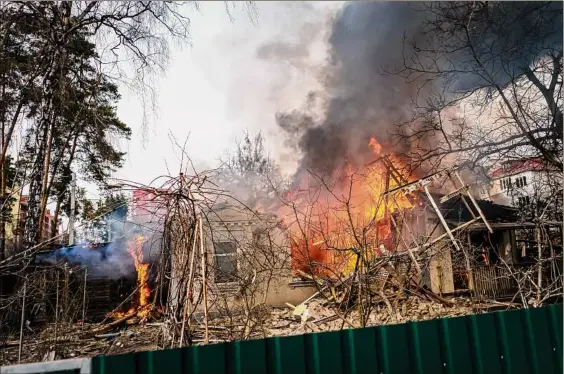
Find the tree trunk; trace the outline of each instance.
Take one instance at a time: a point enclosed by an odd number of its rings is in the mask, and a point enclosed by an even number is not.
[[[48,182],[47,187],[46,195],[50,197],[51,190],[53,185],[62,160],[63,160],[66,151],[70,143],[72,137],[73,139],[73,144],[71,150],[71,154],[69,160],[70,160],[67,164],[67,168],[71,168],[70,167],[72,163],[74,154],[76,147],[76,143],[79,135],[79,131],[76,131],[74,135],[70,133],[61,151],[61,154],[53,164],[53,169],[51,173],[51,177]],[[67,169],[62,169],[65,170]]]
[[[51,228],[50,237],[53,238],[57,235],[57,230],[59,217],[61,205],[62,197],[63,196],[59,196],[57,200],[56,207],[55,206],[54,216],[53,220],[54,224]]]
[[[42,179],[41,174],[41,166],[44,154],[44,146],[47,136],[46,131],[39,130],[37,136],[35,150],[36,154],[35,159],[31,168],[30,182],[27,206],[28,204],[24,238],[24,246],[32,246],[37,244],[37,235],[40,210],[40,200],[41,183]]]
[[[47,202],[47,194],[46,196],[50,164],[51,158],[51,154],[53,139],[54,121],[47,122],[46,147],[44,154],[43,161],[43,166],[41,176],[41,183],[40,196],[39,200],[40,204],[39,206],[38,229],[36,232],[36,241],[37,243],[41,242],[45,215]]]
[[[0,260],[4,258],[7,255],[6,250],[6,220],[9,216],[11,219],[11,212],[7,209],[6,204],[6,169],[5,160],[0,165],[1,181],[0,192],[1,196],[2,208],[2,215],[0,223]],[[5,124],[2,119],[1,132],[1,142],[3,147],[4,141],[4,134]]]
[[[2,218],[0,222],[0,261],[2,261],[7,255],[5,244],[5,240],[6,228],[4,216],[5,210],[6,183],[5,178],[5,160],[2,160],[2,163],[0,163],[1,183],[0,189],[2,208]],[[3,106],[2,113],[0,134],[1,138],[0,140],[3,150],[5,141],[5,133],[4,135],[5,127],[5,109]],[[2,100],[6,99],[5,98],[5,74],[2,75]]]
[[[39,219],[39,228],[36,235],[38,242],[40,241],[45,219],[46,207],[50,189],[48,188],[49,178],[49,172],[51,164],[51,157],[54,134],[55,133],[58,114],[54,107],[53,99],[55,94],[59,95],[58,99],[59,105],[58,111],[62,114],[65,101],[65,78],[67,74],[66,62],[67,56],[64,48],[58,59],[58,69],[53,71],[58,72],[58,77],[53,77],[55,82],[52,82],[52,93],[49,107],[51,110],[51,115],[46,118],[50,119],[46,126],[48,126],[46,148],[43,164],[43,173],[41,187],[40,212]],[[67,10],[70,5],[61,3],[61,7]],[[48,234],[52,230],[48,228]]]
[[[76,149],[79,134],[78,130],[74,137],[68,161],[64,169],[65,170],[70,170],[70,168],[74,159],[74,156]],[[62,204],[62,200],[65,194],[60,194],[57,198],[57,202],[54,214],[54,219],[55,225],[57,225],[60,213],[60,209]],[[55,231],[57,226],[52,228],[51,237],[57,236]],[[51,183],[48,190],[50,190],[52,183]],[[54,174],[53,177],[54,180]]]

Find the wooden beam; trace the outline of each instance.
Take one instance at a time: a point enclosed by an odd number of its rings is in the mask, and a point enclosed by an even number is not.
[[[200,240],[200,244],[202,259],[202,286],[203,290],[204,312],[205,331],[204,340],[205,344],[209,343],[208,315],[207,290],[207,258],[204,243],[202,216],[200,214],[199,221]]]
[[[478,212],[484,223],[487,227],[489,232],[493,234],[493,231],[487,220],[485,216],[479,207],[477,203],[470,193],[468,196],[474,205]],[[455,175],[462,184],[464,184],[464,182],[456,170],[454,173]]]
[[[447,234],[451,240],[456,249],[459,251],[461,250],[456,241],[441,212],[439,208],[436,204],[427,186],[425,184],[424,189],[424,190],[431,204],[435,210],[439,219],[441,222]]]
[[[476,216],[474,212],[469,205],[465,197],[464,193],[467,193],[468,191],[468,186],[463,183],[462,180],[460,180],[463,186],[467,188],[466,189],[465,191],[460,193],[460,194],[462,201],[473,218],[477,217]],[[456,182],[451,173],[448,173],[448,176],[452,183],[455,188],[456,186]],[[443,202],[442,200],[441,198],[441,202]]]
[[[469,186],[467,185],[465,185],[459,188],[454,191],[447,194],[442,197],[441,196],[440,202],[441,204],[444,203],[449,200],[458,195],[460,195],[464,192],[468,190]],[[471,213],[472,215],[472,211],[470,211]]]
[[[411,248],[412,251],[414,251],[427,248],[435,244],[448,236],[448,233],[444,233],[431,241],[432,242],[426,243],[418,247]],[[474,219],[458,226],[449,231],[452,233],[461,230],[471,225],[481,219],[478,217]]]

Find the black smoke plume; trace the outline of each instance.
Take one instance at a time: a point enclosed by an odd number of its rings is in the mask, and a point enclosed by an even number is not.
[[[323,93],[310,93],[307,98],[310,102],[320,98],[325,101],[324,113],[319,119],[304,111],[296,111],[276,114],[277,123],[290,137],[289,142],[300,150],[303,156],[298,174],[304,169],[312,169],[322,172],[331,172],[340,167],[345,160],[358,164],[370,160],[369,138],[374,136],[385,146],[392,146],[389,131],[392,123],[407,118],[411,97],[415,92],[415,85],[405,83],[402,77],[386,73],[385,68],[395,69],[402,60],[402,48],[404,33],[417,34],[422,25],[424,13],[418,12],[408,3],[385,3],[359,2],[346,5],[333,23],[329,38],[330,54],[327,77]]]
[[[383,146],[384,151],[402,152],[411,146],[391,136],[395,131],[394,125],[411,119],[414,97],[421,101],[436,88],[444,88],[447,83],[452,93],[476,89],[485,83],[474,73],[445,77],[436,77],[421,90],[421,82],[406,81],[404,77],[389,72],[397,72],[413,55],[409,45],[412,40],[421,45],[434,42],[425,34],[426,22],[434,20],[434,14],[428,10],[439,5],[428,3],[389,2],[353,2],[346,5],[334,20],[328,38],[330,52],[323,92],[305,93],[305,108],[276,114],[277,124],[288,136],[288,141],[302,156],[297,177],[307,168],[329,173],[340,168],[345,160],[358,165],[374,159],[368,146],[370,137],[375,137]],[[562,48],[562,2],[547,3],[540,9],[535,2],[519,3],[502,2],[491,6],[487,2],[479,6],[491,7],[480,13],[485,18],[472,20],[478,28],[490,24],[491,39],[474,41],[485,48],[493,48],[497,58],[510,61],[511,74],[516,74],[549,48]],[[491,66],[490,70],[498,84],[505,85],[510,79],[507,74],[507,66]],[[451,55],[455,62],[469,66],[471,58],[467,50]],[[323,103],[322,115],[314,114],[310,107],[320,99]],[[481,38],[481,33],[476,30],[476,38]],[[499,22],[490,23],[499,18]]]

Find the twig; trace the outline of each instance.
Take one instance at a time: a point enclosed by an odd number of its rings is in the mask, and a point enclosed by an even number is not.
[[[200,225],[199,229],[200,233],[200,244],[202,256],[202,282],[204,303],[205,333],[205,343],[208,344],[209,342],[208,317],[207,291],[207,267],[206,254],[204,246],[204,240],[202,222],[202,218],[200,215]]]
[[[19,347],[18,352],[18,363],[22,362],[21,361],[22,350],[23,344],[23,330],[25,315],[25,304],[27,288],[27,278],[25,278],[24,281],[23,293],[22,302],[21,321],[20,328]]]
[[[87,272],[87,268],[85,268],[84,283],[83,299],[82,308],[82,318],[81,329],[84,329],[85,311],[86,313],[85,307],[86,309],[86,300]]]
[[[426,295],[433,299],[442,303],[447,306],[454,306],[455,302],[452,301],[444,298],[434,293],[433,292],[423,288],[418,285],[411,279],[410,281],[412,286],[421,291]]]
[[[54,350],[56,350],[56,346],[58,330],[58,322],[59,302],[59,271],[57,271],[56,274],[56,297],[55,316],[55,337]]]

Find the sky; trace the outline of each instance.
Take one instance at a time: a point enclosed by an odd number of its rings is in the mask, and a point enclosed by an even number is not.
[[[144,137],[143,130],[143,105],[139,95],[121,86],[122,98],[118,106],[119,117],[133,129],[131,141],[121,143],[121,149],[127,152],[126,161],[115,177],[147,184],[160,175],[176,175],[179,171],[180,163],[179,159],[180,149],[170,137],[175,137],[177,144],[186,143],[186,152],[200,170],[218,165],[219,157],[234,146],[236,139],[241,138],[247,128],[252,134],[260,130],[266,138],[267,148],[286,173],[291,173],[299,156],[289,151],[283,144],[282,134],[277,128],[274,117],[276,112],[298,107],[309,90],[319,87],[319,80],[327,55],[326,40],[331,18],[342,6],[343,2],[256,2],[254,16],[240,5],[232,5],[228,14],[224,2],[201,2],[199,10],[187,8],[186,13],[191,19],[191,46],[172,48],[170,63],[165,75],[159,78],[155,85],[158,95],[158,108],[155,116],[151,116]]]

